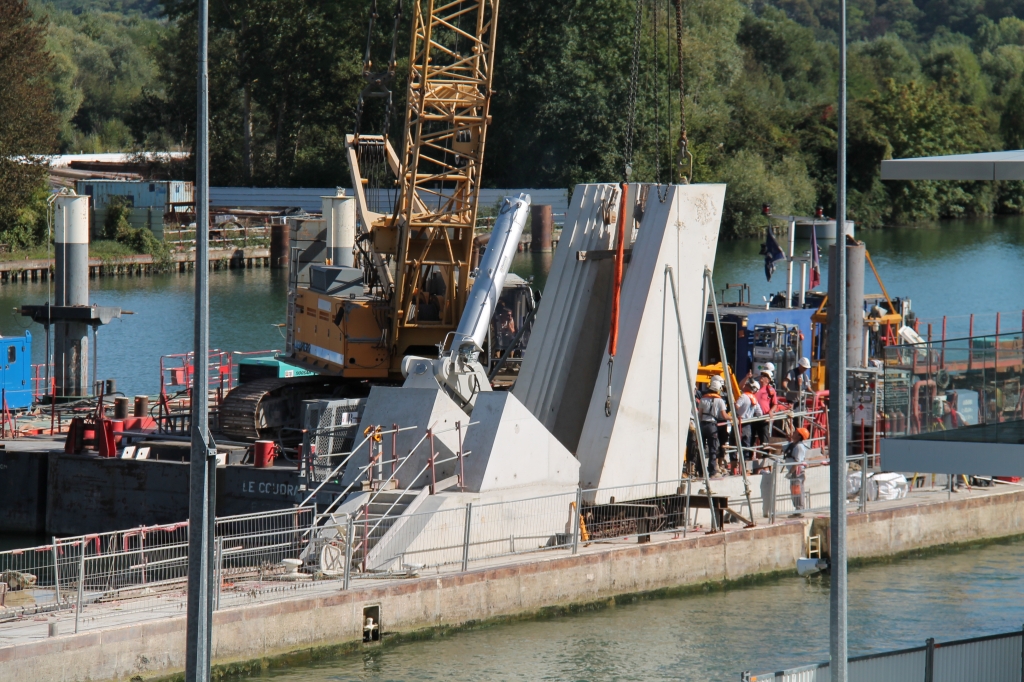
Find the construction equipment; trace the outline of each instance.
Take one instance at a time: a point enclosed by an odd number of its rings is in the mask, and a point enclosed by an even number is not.
[[[470,272],[491,94],[498,7],[498,0],[457,0],[444,4],[415,0],[413,4],[405,122],[401,149],[395,150],[387,133],[392,98],[389,86],[394,77],[401,2],[396,9],[390,56],[384,71],[375,71],[371,47],[377,8],[373,2],[363,74],[368,84],[359,98],[358,120],[370,98],[386,101],[383,135],[361,134],[361,119],[346,144],[358,219],[356,229],[337,232],[354,236],[353,243],[333,243],[333,252],[343,260],[312,268],[310,285],[296,288],[288,328],[293,353],[284,360],[317,373],[318,377],[261,380],[232,390],[221,407],[221,425],[231,437],[253,439],[299,423],[302,399],[365,396],[371,384],[402,383],[404,357],[437,358],[461,321],[471,285]],[[394,207],[385,208],[381,196],[397,189]]]

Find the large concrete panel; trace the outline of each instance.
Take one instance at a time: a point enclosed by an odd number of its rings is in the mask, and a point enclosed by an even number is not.
[[[690,371],[696,373],[706,306],[702,272],[713,266],[725,193],[725,184],[651,187],[621,289],[618,352],[612,365],[610,415],[606,413],[609,356],[606,349],[600,365],[601,372],[591,392],[586,419],[576,454],[581,462],[580,478],[583,488],[619,486],[678,479],[682,470],[685,441],[692,401],[684,371],[680,342],[665,266],[673,268]],[[608,333],[605,329],[600,337],[607,341]],[[660,493],[671,493],[672,484]]]
[[[526,354],[513,393],[570,452],[575,453],[586,416],[587,400],[598,377],[603,346],[607,343],[612,283],[613,259],[578,261],[577,254],[581,251],[593,252],[611,249],[614,239],[615,223],[605,209],[618,198],[617,184],[580,184],[575,189],[558,246],[556,250]]]

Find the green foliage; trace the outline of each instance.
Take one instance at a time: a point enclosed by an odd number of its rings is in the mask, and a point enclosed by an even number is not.
[[[1024,0],[849,0],[848,211],[865,227],[961,215],[1024,211],[1022,183],[977,184],[881,182],[878,166],[886,158],[1024,147]],[[681,4],[684,120],[695,164],[694,181],[728,182],[723,236],[748,234],[765,202],[779,212],[835,211],[838,4],[833,0],[686,0]],[[266,186],[348,186],[343,137],[354,129],[369,6],[366,0],[224,0],[210,5],[210,89],[211,181],[215,184]],[[635,0],[519,0],[502,3],[483,183],[494,187],[569,187],[580,182],[621,180],[625,171]],[[63,150],[78,151],[193,148],[195,126],[196,0],[164,0],[161,13],[153,0],[48,0],[50,66],[47,77]],[[642,2],[639,70],[635,98],[632,180],[677,181],[681,122],[673,2]],[[411,8],[406,2],[389,134],[401,140]],[[379,2],[374,41],[378,65],[390,41],[392,3]],[[380,132],[383,111],[378,101],[366,109],[363,132]],[[188,166],[175,171],[188,178]]]
[[[62,124],[61,145],[64,152],[128,151],[135,147],[135,139],[126,121],[146,90],[155,86],[158,73],[155,48],[166,28],[158,22],[135,13],[128,15],[93,11],[75,14],[69,11],[48,11],[51,25],[47,42],[57,67],[51,81],[59,100],[57,112]]]
[[[131,207],[128,203],[117,197],[113,197],[108,205],[104,226],[104,235],[105,239],[121,244],[133,253],[140,254],[150,254],[159,260],[169,256],[170,249],[163,241],[157,238],[149,228],[133,228],[130,223]]]
[[[0,241],[16,248],[34,243],[45,231],[46,220],[45,185],[47,170],[45,159],[38,156],[54,151],[57,127],[53,93],[49,84],[53,62],[45,50],[46,22],[35,18],[24,0],[0,0],[0,93]]]

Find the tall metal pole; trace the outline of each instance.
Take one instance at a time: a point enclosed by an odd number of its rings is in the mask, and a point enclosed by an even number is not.
[[[846,682],[848,669],[847,634],[847,579],[845,485],[846,477],[846,348],[847,344],[846,303],[846,137],[846,114],[847,110],[846,87],[847,34],[846,27],[846,0],[839,0],[840,10],[839,45],[838,148],[835,262],[828,267],[836,272],[830,279],[829,342],[828,347],[830,447],[830,550],[831,568],[830,591],[830,672],[832,682]]]
[[[216,457],[208,431],[208,349],[209,345],[208,236],[209,153],[208,142],[208,0],[198,0],[198,107],[196,149],[196,185],[195,189],[196,223],[195,299],[193,378],[191,396],[191,436],[187,618],[186,677],[187,682],[208,682],[210,678],[213,598],[212,582],[213,572]]]

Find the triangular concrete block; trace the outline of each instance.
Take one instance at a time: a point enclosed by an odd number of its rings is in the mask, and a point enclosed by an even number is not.
[[[465,459],[465,482],[467,491],[480,492],[536,486],[557,488],[559,492],[575,487],[579,479],[579,463],[568,451],[515,396],[508,392],[498,391],[479,394],[472,416],[473,420],[464,443],[465,450],[469,453]]]
[[[430,484],[430,471],[423,471],[430,458],[430,442],[422,439],[429,428],[434,432],[435,461],[450,460],[435,466],[434,479],[438,481],[455,474],[458,468],[453,458],[458,450],[458,431],[454,428],[460,423],[464,436],[470,419],[441,389],[390,387],[377,386],[372,388],[360,422],[360,433],[356,438],[356,445],[363,439],[362,431],[371,426],[379,426],[386,431],[394,426],[416,428],[398,433],[397,448],[400,464],[397,477],[401,488],[423,487]],[[366,478],[364,471],[368,463],[369,449],[364,445],[352,459],[345,471],[342,484],[346,486],[353,481]],[[389,434],[383,437],[384,460],[389,462],[382,467],[384,477],[390,476],[393,440]],[[404,460],[415,446],[412,456]]]

